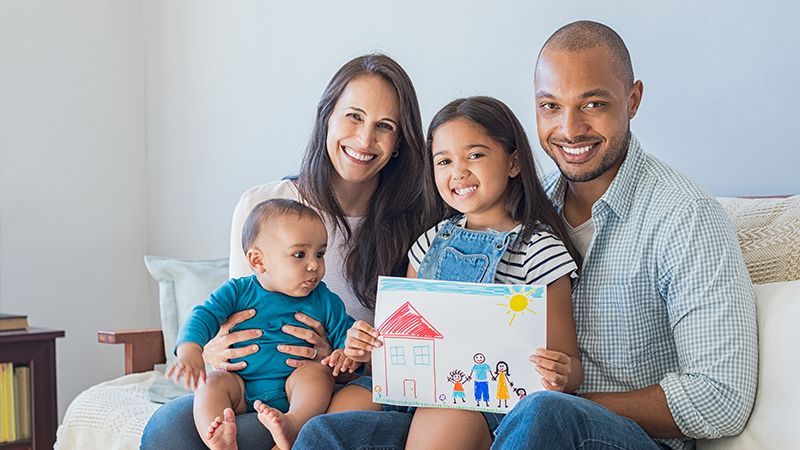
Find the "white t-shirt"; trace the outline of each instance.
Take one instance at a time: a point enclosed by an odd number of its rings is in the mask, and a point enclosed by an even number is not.
[[[252,272],[242,249],[241,238],[242,228],[248,215],[257,204],[270,199],[281,198],[296,200],[307,204],[301,197],[296,185],[290,180],[279,181],[254,187],[245,192],[241,197],[235,209],[232,220],[229,264],[229,274],[231,278],[249,276]],[[374,312],[365,307],[359,302],[345,273],[344,262],[348,250],[346,241],[341,231],[337,229],[327,215],[321,213],[328,232],[328,245],[325,257],[326,271],[323,280],[331,291],[339,295],[344,303],[347,313],[357,320],[363,320],[371,324],[374,320]],[[363,217],[346,217],[346,221],[354,232],[360,226]]]
[[[593,219],[589,219],[583,223],[573,228],[564,217],[562,212],[560,215],[570,239],[581,256],[585,258],[587,252],[595,231]]]
[[[571,278],[577,278],[577,266],[560,239],[551,233],[544,231],[538,231],[533,233],[529,240],[510,245],[502,256],[496,272],[495,282],[505,284],[531,284],[548,285],[563,276],[569,274]],[[412,246],[408,253],[410,263],[417,272],[422,261],[438,231],[450,219],[446,219],[424,233]],[[456,225],[463,228],[466,223],[466,217],[462,217]],[[513,231],[518,232],[522,229],[520,224]]]

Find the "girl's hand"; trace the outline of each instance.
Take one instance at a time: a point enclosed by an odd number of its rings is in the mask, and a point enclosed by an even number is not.
[[[251,309],[233,313],[220,327],[220,329],[216,336],[203,347],[202,356],[206,363],[219,370],[232,371],[237,371],[246,367],[246,362],[242,361],[235,363],[230,363],[231,359],[250,355],[259,350],[257,344],[237,348],[233,348],[232,345],[238,343],[251,340],[261,336],[262,331],[258,329],[239,330],[230,334],[230,329],[237,325],[251,318],[255,315],[255,309]]]
[[[342,349],[338,349],[333,351],[330,355],[324,358],[321,363],[330,367],[333,368],[332,375],[335,377],[342,373],[353,373],[360,365],[360,363],[355,361],[351,358],[347,357]]]
[[[177,350],[177,357],[175,363],[169,367],[165,375],[169,379],[178,384],[183,384],[186,389],[196,390],[199,387],[205,384],[206,379],[205,366],[202,354],[202,350],[198,343],[184,343],[179,346]]]
[[[534,363],[535,370],[542,376],[541,381],[542,386],[548,390],[563,392],[568,381],[571,370],[570,357],[563,353],[542,348],[538,348],[530,355],[529,360]]]
[[[376,329],[364,321],[359,320],[354,323],[352,327],[348,330],[345,345],[344,354],[355,361],[364,363],[371,361],[371,356],[370,352],[375,348],[383,346],[382,342],[378,340],[378,333]]]
[[[286,359],[286,364],[291,367],[296,368],[311,362],[312,361],[319,361],[331,354],[333,349],[328,339],[326,331],[322,323],[300,312],[295,314],[296,319],[311,329],[289,325],[284,325],[281,330],[285,333],[310,343],[313,347],[280,344],[277,348],[280,352],[290,355],[302,358],[303,359],[296,359],[290,358]]]

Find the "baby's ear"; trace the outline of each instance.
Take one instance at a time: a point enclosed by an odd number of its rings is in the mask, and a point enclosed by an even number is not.
[[[246,254],[246,258],[250,266],[254,273],[260,274],[266,272],[266,261],[263,254],[259,249],[255,248],[250,248]]]

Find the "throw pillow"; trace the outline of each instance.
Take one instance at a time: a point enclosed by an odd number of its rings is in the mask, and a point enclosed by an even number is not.
[[[753,283],[767,283],[800,279],[800,195],[781,198],[718,198],[735,227],[742,254]]]
[[[187,319],[193,307],[205,301],[213,291],[228,279],[228,259],[200,260],[185,260],[153,256],[145,256],[145,264],[150,274],[159,283],[159,298],[162,326],[167,364],[171,364],[174,360],[174,347],[179,329]]]

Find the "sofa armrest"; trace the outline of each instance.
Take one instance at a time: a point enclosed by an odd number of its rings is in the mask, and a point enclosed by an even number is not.
[[[125,358],[125,374],[145,372],[153,369],[156,364],[162,364],[166,362],[164,350],[163,334],[161,329],[154,328],[152,329],[97,331],[98,342],[110,344],[124,344]]]

